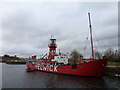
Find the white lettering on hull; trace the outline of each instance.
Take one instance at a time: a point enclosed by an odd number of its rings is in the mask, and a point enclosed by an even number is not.
[[[50,65],[50,67],[49,71],[53,71],[53,65]]]
[[[36,66],[35,65],[36,69],[45,71],[49,71],[54,72],[52,71],[56,72],[59,70],[57,70],[58,66],[59,65],[45,65],[41,64],[43,65],[37,65]]]
[[[54,71],[57,72],[57,69],[58,65],[56,66],[54,66]]]

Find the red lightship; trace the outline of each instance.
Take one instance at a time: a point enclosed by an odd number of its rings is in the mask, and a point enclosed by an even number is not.
[[[96,60],[94,58],[94,51],[92,37],[92,30],[90,18],[90,13],[88,13],[89,17],[90,29],[91,42],[92,58],[91,60],[86,59],[88,60],[77,60],[80,61],[76,64],[71,64],[73,65],[68,64],[69,62],[69,55],[65,54],[67,55],[61,53],[57,54],[56,51],[57,46],[56,43],[56,39],[51,38],[50,41],[52,42],[48,45],[49,49],[49,53],[44,55],[42,58],[38,59],[35,58],[35,56],[31,56],[33,57],[27,61],[26,60],[27,71],[32,71],[36,70],[55,73],[66,74],[71,75],[88,76],[101,77],[103,74],[105,70],[107,62],[108,62],[108,59],[102,58],[104,59]]]

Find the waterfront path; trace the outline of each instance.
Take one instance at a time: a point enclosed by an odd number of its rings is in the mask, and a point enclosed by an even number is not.
[[[105,66],[108,68],[113,68],[120,69],[120,66]]]
[[[106,69],[104,74],[110,76],[115,76],[120,77],[120,66],[106,66]]]

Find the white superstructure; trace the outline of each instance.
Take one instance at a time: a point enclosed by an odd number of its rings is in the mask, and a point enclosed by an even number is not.
[[[55,56],[55,58],[51,61],[57,61],[55,62],[61,63],[68,64],[68,58],[70,57],[63,55],[57,55],[59,56]]]

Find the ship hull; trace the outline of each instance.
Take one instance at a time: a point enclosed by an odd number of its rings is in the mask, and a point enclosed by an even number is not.
[[[42,71],[55,73],[66,74],[72,75],[85,76],[86,76],[101,77],[103,74],[105,70],[106,65],[108,60],[106,59],[100,59],[102,60],[98,60],[90,62],[82,63],[75,65],[49,65],[34,63],[34,64],[27,61],[26,63],[27,67],[27,70],[30,71],[30,70],[32,71],[37,70]]]

